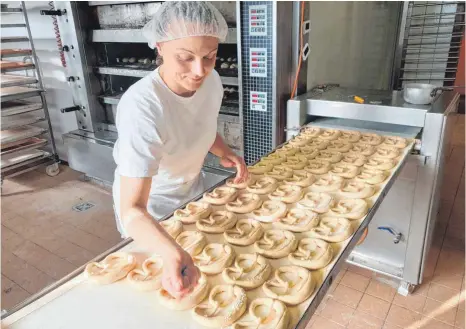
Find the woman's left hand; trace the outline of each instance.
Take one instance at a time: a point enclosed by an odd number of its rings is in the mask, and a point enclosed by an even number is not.
[[[220,159],[220,164],[224,167],[229,168],[236,167],[237,171],[237,173],[234,182],[238,184],[238,183],[242,183],[246,181],[248,178],[249,174],[244,159],[235,154],[231,153],[226,155]]]

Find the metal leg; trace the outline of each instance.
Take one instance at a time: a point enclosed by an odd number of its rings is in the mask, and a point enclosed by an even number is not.
[[[46,167],[46,174],[49,176],[53,177],[58,175],[60,171],[58,162],[55,162],[55,163]]]
[[[410,294],[415,290],[416,287],[417,286],[404,281],[402,281],[399,286],[397,291],[400,295],[404,296],[408,296]]]

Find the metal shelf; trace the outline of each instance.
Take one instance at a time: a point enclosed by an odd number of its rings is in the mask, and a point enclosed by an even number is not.
[[[26,24],[20,23],[18,24],[0,24],[0,27],[3,28],[21,28],[26,27]]]
[[[19,151],[18,154],[13,153],[6,156],[2,156],[0,168],[4,171],[9,170],[13,170],[28,164],[31,164],[39,160],[50,157],[50,153],[40,150],[33,149],[31,150]]]
[[[42,89],[24,87],[18,86],[20,87],[10,87],[0,88],[0,92],[1,100],[2,103],[8,101],[15,100],[32,97],[36,96],[40,96]]]
[[[38,80],[34,77],[15,76],[13,75],[1,75],[0,87],[2,88],[7,87],[19,86],[23,85],[34,84],[38,82]]]
[[[22,8],[1,8],[1,13],[22,13]]]
[[[40,148],[46,145],[49,142],[45,139],[42,139],[34,137],[27,140],[23,143],[22,143],[10,148],[5,148],[0,151],[0,156],[4,156],[5,155],[14,153],[19,151],[36,149]]]
[[[2,131],[0,134],[0,148],[2,149],[11,147],[20,144],[24,141],[30,138],[39,136],[47,132],[47,130],[39,127],[29,126],[17,128],[6,131]]]
[[[142,78],[150,74],[153,70],[136,69],[121,67],[96,67],[96,72],[100,74],[109,75],[113,75],[133,77],[138,77]],[[221,76],[221,80],[223,85],[237,86],[239,85],[239,81],[237,77],[227,77]]]
[[[0,52],[0,54],[1,58],[5,58],[18,57],[28,56],[32,55],[32,50],[30,49],[2,49]]]
[[[1,68],[1,72],[3,73],[8,72],[23,71],[27,70],[31,70],[35,69],[35,65],[31,63],[24,63],[24,65],[20,66],[13,67]]]
[[[34,115],[26,115],[28,114],[18,117],[14,116],[14,117],[3,118],[1,121],[0,129],[3,131],[4,130],[12,129],[26,126],[38,123],[43,121],[46,119],[42,116]]]
[[[108,43],[147,43],[146,38],[142,34],[142,29],[99,29],[97,30],[92,30],[91,34],[91,38],[92,42]],[[237,44],[237,28],[229,28],[227,38],[224,43],[229,44]]]
[[[123,94],[122,92],[121,94],[113,95],[105,95],[99,96],[99,99],[101,99],[103,103],[112,105],[116,105],[119,103],[120,99]]]
[[[2,102],[1,111],[1,117],[4,117],[13,116],[39,110],[43,108],[43,107],[42,103],[33,102],[29,102],[24,100],[18,100],[16,101]]]
[[[10,37],[1,37],[0,41],[3,43],[10,42],[25,42],[29,41],[29,38],[24,36],[12,36]]]
[[[50,153],[46,153],[43,157],[22,163],[18,165],[13,168],[8,168],[4,170],[2,168],[2,175],[9,177],[13,177],[22,174],[36,169],[42,167],[51,165],[58,162]]]

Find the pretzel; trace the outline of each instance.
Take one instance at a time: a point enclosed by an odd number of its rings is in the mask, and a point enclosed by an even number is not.
[[[333,250],[330,244],[322,240],[314,238],[304,238],[299,241],[297,250],[289,255],[288,258],[291,263],[295,265],[301,266],[313,270],[317,270],[326,267],[331,261],[333,257]]]
[[[216,205],[223,205],[235,199],[238,194],[237,189],[230,187],[225,186],[221,186],[214,189],[213,191],[204,193],[203,198],[205,201],[211,204]]]
[[[339,164],[334,164],[332,168],[329,173],[330,174],[339,176],[343,178],[347,178],[348,179],[353,178],[358,174],[360,169],[357,167],[352,165],[337,163]]]
[[[275,224],[279,229],[287,230],[293,232],[300,233],[309,231],[312,228],[318,225],[319,221],[319,218],[317,214],[309,210],[297,208],[288,211],[287,215],[284,217],[279,219]]]
[[[369,158],[364,166],[365,169],[374,170],[389,170],[395,167],[396,163],[396,160],[384,158],[372,157],[374,158]]]
[[[340,196],[347,199],[365,199],[370,197],[374,195],[375,191],[374,187],[364,182],[355,180],[347,181],[340,190],[339,193]]]
[[[260,175],[270,171],[273,169],[273,165],[269,162],[262,162],[262,161],[248,167],[249,174],[250,173],[254,175]]]
[[[367,184],[374,185],[384,182],[388,175],[385,171],[380,170],[376,170],[364,169],[355,177],[355,180],[367,183]]]
[[[337,152],[333,151],[321,150],[315,158],[315,160],[326,161],[331,163],[335,163],[339,162],[342,158],[343,156],[341,152]]]
[[[322,217],[319,226],[311,229],[310,232],[310,236],[316,238],[329,242],[340,242],[345,240],[349,238],[353,233],[353,229],[349,220],[345,218],[333,217]]]
[[[278,300],[269,298],[256,298],[251,303],[249,307],[249,314],[240,320],[232,326],[232,329],[245,329],[249,328],[260,329],[287,329],[290,321],[290,314],[285,304]]]
[[[325,174],[330,170],[331,164],[330,162],[321,160],[310,160],[308,166],[303,169],[315,175]]]
[[[360,154],[354,153],[346,153],[348,154],[344,154],[342,160],[339,162],[342,164],[351,165],[359,167],[363,166],[366,162],[367,160],[365,156]]]
[[[123,252],[117,252],[109,255],[101,262],[92,262],[86,265],[84,272],[86,278],[95,282],[103,285],[112,283],[120,280],[126,277],[128,273],[136,267],[137,263],[135,258],[132,254]]]
[[[277,188],[278,184],[276,179],[272,177],[264,176],[265,177],[260,177],[254,182],[248,186],[246,190],[251,193],[260,194],[265,194],[269,193],[273,191]]]
[[[293,175],[292,177],[284,179],[283,182],[286,184],[291,185],[295,185],[301,187],[307,187],[311,185],[315,180],[315,179],[314,175],[309,172],[305,170],[294,170]]]
[[[260,207],[262,203],[261,199],[257,194],[249,193],[241,193],[237,198],[237,199],[226,204],[226,209],[231,212],[243,214],[248,213]]]
[[[261,239],[254,243],[254,247],[257,252],[269,258],[282,258],[287,256],[291,252],[295,250],[297,245],[297,241],[293,233],[283,230],[267,230]]]
[[[207,217],[211,213],[212,209],[210,204],[206,202],[191,202],[183,209],[177,209],[174,213],[174,218],[179,220],[185,224],[192,224],[201,218]]]
[[[394,136],[387,136],[389,137],[385,137],[385,138],[382,145],[384,145],[394,147],[401,149],[405,148],[407,145],[407,141],[405,138]]]
[[[195,231],[184,231],[177,237],[175,241],[186,251],[192,256],[194,256],[200,253],[206,244],[206,237],[202,233]]]
[[[281,165],[277,165],[269,172],[265,173],[265,176],[271,177],[277,179],[275,180],[281,181],[284,179],[291,177],[292,177],[293,173],[293,171],[291,168]]]
[[[183,230],[183,226],[181,221],[177,219],[174,218],[172,219],[159,222],[160,224],[165,230],[172,238],[176,238]]]
[[[258,221],[251,219],[241,219],[237,221],[234,229],[226,230],[224,234],[224,238],[228,243],[241,246],[247,246],[252,244],[262,237],[263,233],[263,229],[261,225]]]
[[[161,280],[163,269],[163,262],[161,256],[152,256],[144,261],[142,265],[142,269],[134,269],[130,271],[127,277],[128,281],[137,289],[142,291],[146,291],[157,290],[161,288]]]
[[[302,189],[300,186],[294,185],[285,185],[287,184],[279,186],[274,192],[273,192],[268,195],[268,197],[272,200],[285,202],[283,203],[293,203],[299,201],[302,197]]]
[[[338,191],[341,187],[344,181],[342,177],[334,175],[328,174],[326,174],[317,179],[310,187],[310,191],[315,192],[333,192]]]
[[[158,291],[157,296],[160,304],[168,308],[169,309],[179,311],[188,310],[194,307],[203,301],[208,294],[208,286],[207,279],[205,274],[201,273],[200,277],[196,286],[186,295],[179,299],[173,297],[163,288]]]
[[[253,211],[252,214],[253,218],[261,222],[272,222],[285,215],[287,211],[287,207],[286,204],[280,201],[276,201],[268,200],[270,201],[265,201],[259,209]]]
[[[354,220],[359,219],[365,216],[368,210],[367,202],[362,199],[342,199],[337,202],[334,206],[330,208],[330,210],[326,215],[333,217],[343,217],[348,219],[352,219]]]
[[[376,146],[381,144],[383,140],[383,137],[377,134],[371,133],[364,133],[362,134],[359,142],[362,143],[370,145]]]
[[[234,259],[235,253],[231,246],[224,244],[212,243],[207,245],[200,254],[193,257],[194,264],[200,269],[200,271],[208,275],[211,275],[221,273],[226,267],[230,266]]]
[[[246,289],[253,289],[263,284],[270,275],[272,268],[267,260],[262,256],[258,254],[241,254],[236,257],[233,266],[225,269],[222,273],[222,278],[226,283],[240,286]]]
[[[341,132],[339,130],[331,129],[326,129],[322,131],[318,137],[318,139],[324,140],[328,141],[335,140],[341,135]]]
[[[341,135],[337,138],[338,141],[342,141],[348,143],[354,143],[359,141],[361,137],[361,133],[357,131],[341,131]]]
[[[236,224],[237,218],[235,214],[229,211],[225,211],[219,210],[221,211],[216,211],[211,214],[209,218],[201,219],[195,223],[198,230],[203,232],[210,233],[222,233],[231,228]]]
[[[334,140],[336,141],[330,141],[330,142],[326,150],[336,152],[344,153],[350,151],[353,145],[350,143],[339,140]]]
[[[323,213],[327,212],[334,203],[335,202],[332,196],[329,194],[321,192],[309,192],[304,195],[302,200],[298,202],[298,206],[312,211],[318,213]]]

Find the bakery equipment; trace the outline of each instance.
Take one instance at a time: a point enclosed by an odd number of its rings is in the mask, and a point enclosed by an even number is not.
[[[14,176],[37,168],[41,166],[46,166],[46,173],[52,176],[59,174],[58,157],[49,116],[44,87],[33,41],[27,13],[24,2],[18,2],[16,7],[2,6],[1,12],[2,16],[2,48],[0,52],[1,59],[0,63],[1,75],[0,82],[1,116],[0,153],[2,157],[1,166],[1,182],[4,178]],[[29,48],[11,49],[7,47],[9,42],[20,42]],[[15,36],[18,31],[24,35]]]
[[[291,138],[303,126],[310,123],[324,127],[333,127],[380,132],[391,135],[414,138],[416,143],[401,172],[369,226],[368,234],[364,242],[355,248],[348,258],[348,262],[385,274],[400,281],[399,292],[405,294],[421,283],[438,211],[439,195],[445,155],[451,127],[451,114],[455,113],[458,105],[459,95],[454,92],[443,92],[438,96],[433,104],[428,106],[414,105],[405,102],[400,91],[359,90],[330,85],[321,85],[308,92],[288,101],[287,116],[287,138]],[[354,100],[355,94],[366,101],[362,105]]]
[[[448,87],[438,87],[434,85],[429,84],[413,83],[409,83],[404,85],[403,92],[403,99],[407,102],[411,104],[418,105],[426,105],[430,104],[434,101],[438,91],[452,91],[453,89],[452,87],[446,88]]]
[[[89,177],[112,184],[115,166],[112,155],[112,149],[117,137],[115,118],[118,103],[122,95],[128,87],[160,65],[162,59],[149,47],[140,30],[158,8],[161,3],[148,1],[126,2],[84,2],[56,1],[54,12],[43,12],[49,14],[61,13],[56,15],[67,66],[68,81],[73,94],[73,103],[61,111],[65,113],[74,112],[79,128],[64,135],[64,142],[67,147],[69,165],[74,169],[83,172]],[[298,61],[299,33],[309,33],[309,23],[299,30],[300,6],[296,1],[287,3],[215,1],[213,5],[217,7],[226,19],[229,29],[227,40],[219,46],[215,67],[221,77],[225,90],[225,95],[218,119],[218,131],[233,150],[244,157],[249,164],[285,140],[283,129],[286,100],[289,96]],[[219,164],[218,158],[208,153],[204,166],[230,173]],[[300,91],[305,90],[307,63],[303,61],[298,86]],[[302,9],[307,12],[310,4],[306,3]]]

